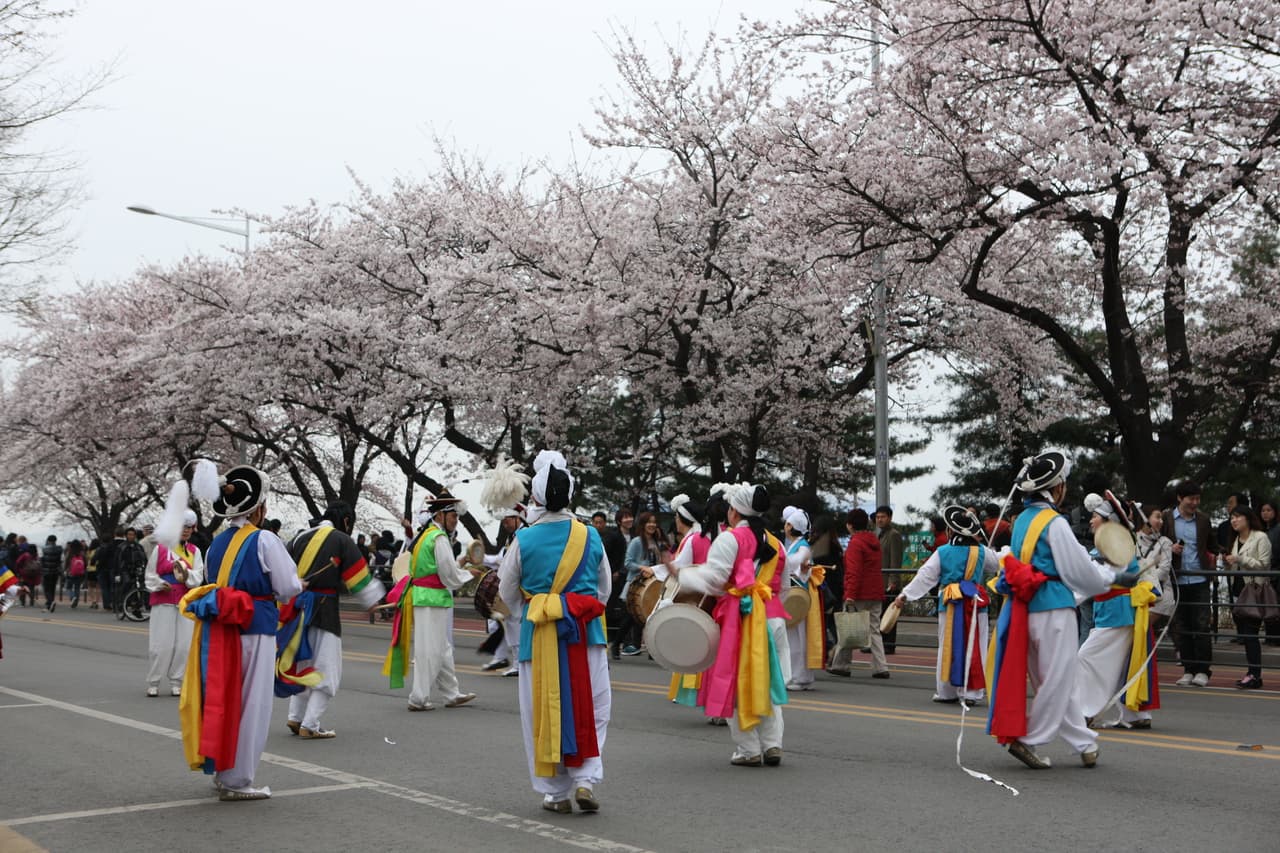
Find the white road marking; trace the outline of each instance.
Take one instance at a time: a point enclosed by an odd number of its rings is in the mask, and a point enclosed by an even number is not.
[[[175,808],[182,808],[217,802],[214,791],[210,787],[210,796],[202,798],[139,804],[117,807],[38,815],[4,821],[0,824],[11,827],[28,824],[52,822],[110,815],[124,814]],[[371,787],[368,783],[319,786],[307,788],[273,792],[273,798],[295,796]]]
[[[355,787],[405,800],[507,829],[541,837],[584,849],[620,853],[653,853],[646,849],[600,837],[573,831],[551,824],[489,809],[430,793],[276,754],[264,753],[261,761],[324,779],[339,787]],[[181,731],[42,696],[0,686],[0,694],[59,709],[151,734],[181,741]],[[32,817],[0,822],[0,825],[12,826],[35,821]],[[286,792],[273,792],[273,796],[285,796]]]
[[[0,705],[0,710],[12,708],[41,707],[43,707],[41,703],[23,703],[17,704]]]

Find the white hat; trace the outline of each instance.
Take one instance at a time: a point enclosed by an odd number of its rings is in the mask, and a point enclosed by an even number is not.
[[[730,489],[727,496],[730,506],[739,512],[743,517],[751,517],[758,516],[768,509],[770,501],[767,491],[763,486],[746,483],[738,483]]]
[[[803,509],[796,507],[788,507],[784,510],[783,517],[783,521],[791,526],[794,531],[801,535],[805,535],[809,532],[810,526],[810,519],[808,513]]]

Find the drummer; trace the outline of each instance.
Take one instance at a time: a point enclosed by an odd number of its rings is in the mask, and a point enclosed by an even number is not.
[[[658,605],[659,609],[672,603],[679,586],[678,573],[680,569],[705,563],[712,541],[703,531],[698,519],[704,509],[692,503],[688,495],[680,494],[671,499],[670,503],[674,514],[679,543],[673,556],[654,568],[655,576],[667,582],[668,591]],[[697,707],[697,692],[702,682],[702,674],[688,674],[674,673],[671,678],[668,698],[677,703],[691,707]]]
[[[943,521],[950,534],[948,543],[937,548],[894,601],[900,609],[908,600],[919,600],[936,585],[939,589],[938,611],[938,650],[934,702],[956,704],[962,700],[971,707],[985,696],[985,679],[982,665],[989,632],[987,605],[989,600],[983,579],[998,573],[999,566],[995,551],[978,543],[983,529],[977,517],[964,507],[953,505],[943,509]],[[977,634],[973,632],[975,606]],[[968,668],[967,687],[965,673]]]
[[[1086,719],[1093,728],[1151,728],[1152,710],[1160,706],[1152,657],[1152,672],[1144,677],[1138,674],[1149,657],[1151,637],[1146,609],[1160,593],[1149,581],[1141,581],[1132,589],[1119,585],[1093,598],[1094,625],[1077,653],[1079,672],[1075,684],[1075,694]],[[1103,525],[1114,522],[1117,526],[1108,528],[1119,534],[1123,542],[1132,540],[1135,525],[1129,510],[1108,490],[1104,496],[1089,493],[1084,500],[1084,507],[1091,511],[1090,526],[1095,536],[1095,550],[1090,554],[1113,571],[1135,575],[1140,571],[1135,558],[1125,568],[1111,563],[1110,559],[1123,559],[1123,555],[1102,554]],[[1118,716],[1105,721],[1098,719],[1120,688],[1132,680],[1132,684],[1121,698]],[[1132,655],[1135,644],[1139,647],[1139,656]]]
[[[715,661],[706,673],[697,699],[708,717],[727,717],[735,746],[730,764],[747,767],[776,766],[782,762],[783,719],[781,706],[787,702],[783,661],[787,656],[784,626],[781,633],[783,647],[779,650],[765,601],[774,599],[775,583],[786,569],[779,542],[766,531],[760,516],[769,506],[769,495],[763,487],[742,482],[728,489],[727,530],[713,540],[705,565],[688,567],[679,573],[681,589],[722,596],[713,615],[720,628],[720,639]],[[745,673],[739,672],[740,659]]]
[[[788,506],[783,511],[787,582],[791,585],[808,588],[820,586],[822,579],[811,585],[812,553],[807,537],[810,527],[809,514],[802,509]],[[792,627],[787,627],[787,638],[790,654],[791,677],[786,686],[789,691],[806,691],[814,689],[815,677],[809,663],[821,668],[826,655],[822,647],[825,639],[822,627],[822,613],[818,597],[816,637],[817,655],[812,661],[808,644],[809,632],[808,619],[801,620]],[[810,588],[810,596],[821,595],[816,589]]]

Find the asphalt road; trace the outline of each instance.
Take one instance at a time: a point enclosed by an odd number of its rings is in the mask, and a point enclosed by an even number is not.
[[[339,736],[324,742],[290,737],[281,700],[258,781],[273,788],[272,800],[246,803],[218,803],[207,776],[185,770],[178,738],[177,699],[145,697],[146,626],[121,623],[101,612],[63,609],[50,617],[37,609],[16,609],[0,620],[5,654],[0,666],[0,850],[99,851],[557,850],[750,851],[795,850],[923,851],[1280,850],[1275,801],[1280,789],[1279,693],[1268,690],[1243,693],[1229,687],[1241,670],[1219,666],[1210,688],[1176,688],[1173,669],[1161,674],[1163,703],[1151,732],[1102,732],[1100,766],[1086,771],[1061,742],[1041,751],[1055,760],[1051,771],[1031,771],[1009,757],[982,731],[983,709],[969,715],[962,752],[965,764],[1016,787],[1020,794],[968,777],[956,764],[959,709],[932,703],[931,650],[905,650],[891,658],[892,679],[873,682],[865,662],[849,680],[820,675],[817,691],[794,695],[786,713],[785,758],[780,768],[732,768],[727,729],[707,727],[698,713],[665,700],[666,674],[642,656],[613,664],[614,701],[598,815],[547,814],[529,786],[520,737],[515,681],[479,672],[479,622],[459,618],[456,627],[460,679],[480,697],[470,707],[406,714],[406,691],[389,691],[380,670],[389,627],[354,621],[345,624],[344,685],[324,720]]]

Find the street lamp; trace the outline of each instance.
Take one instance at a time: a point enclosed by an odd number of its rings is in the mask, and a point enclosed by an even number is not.
[[[131,205],[125,209],[140,214],[157,216],[242,236],[245,241],[245,252],[247,257],[250,249],[250,221],[248,217],[244,217],[244,225],[243,229],[215,223],[222,222],[239,222],[240,218],[212,217],[190,217],[164,213],[144,205]]]

